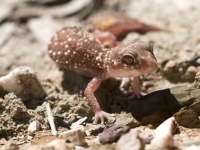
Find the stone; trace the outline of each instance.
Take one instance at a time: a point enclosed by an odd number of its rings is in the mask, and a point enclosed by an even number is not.
[[[32,99],[39,99],[43,98],[46,94],[36,75],[36,74],[32,69],[32,68],[25,66],[16,68],[13,70],[8,74],[4,76],[0,77],[0,86],[4,91],[8,92],[12,92],[22,99],[24,101]]]
[[[167,68],[171,68],[175,67],[177,63],[175,62],[177,61],[171,60],[168,62],[167,63],[165,66]]]
[[[160,125],[156,128],[155,132],[155,136],[151,142],[151,147],[155,148],[156,149],[165,149],[165,148],[167,149],[174,148],[173,135],[175,132],[177,128],[178,124],[176,122],[174,117],[172,117],[170,118],[165,121]]]
[[[121,136],[116,145],[116,150],[144,150],[145,146],[142,139],[139,137],[137,131],[134,130],[130,130],[130,131],[122,136]]]
[[[40,125],[39,121],[35,120],[36,121],[31,122],[28,127],[28,135],[32,136],[32,134],[33,136],[35,132],[40,130],[41,129],[41,125]]]
[[[134,128],[139,126],[140,124],[141,123],[137,121],[131,114],[132,113],[128,113],[122,112],[118,115],[117,113],[116,118],[115,124],[118,125],[123,125],[131,127],[129,128]]]
[[[87,136],[89,136],[93,135],[97,136],[98,134],[103,132],[103,130],[105,127],[105,125],[99,124],[88,124],[90,123],[86,124],[86,125],[85,129],[86,127],[85,132]]]
[[[185,127],[190,128],[199,128],[200,126],[200,121],[197,113],[194,111],[190,109],[185,109],[183,110],[183,109],[178,112],[174,114],[174,116],[178,124]]]
[[[82,118],[77,121],[73,123],[72,124],[70,127],[72,129],[78,128],[82,128],[84,131],[84,127],[80,124],[83,124],[87,119],[87,117],[83,117],[85,118]]]
[[[130,129],[128,126],[118,125],[114,125],[106,129],[105,130],[105,131],[99,135],[99,139],[100,143],[102,143],[103,144],[116,142],[123,134],[127,133]]]
[[[78,128],[79,129],[72,129],[68,131],[63,132],[58,136],[61,138],[66,139],[64,140],[69,141],[71,142],[75,145],[80,146],[85,146],[86,144],[85,138],[85,134],[83,130]]]

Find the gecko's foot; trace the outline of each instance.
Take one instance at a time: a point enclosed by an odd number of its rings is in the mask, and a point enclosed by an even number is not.
[[[93,124],[97,124],[100,120],[101,124],[104,124],[107,119],[107,122],[114,122],[115,120],[115,116],[114,118],[115,115],[114,114],[110,114],[103,111],[100,111],[96,113],[95,116]]]
[[[136,92],[132,93],[130,97],[128,98],[136,98],[134,97],[139,98],[140,98],[146,95],[147,94],[143,92],[135,93]]]

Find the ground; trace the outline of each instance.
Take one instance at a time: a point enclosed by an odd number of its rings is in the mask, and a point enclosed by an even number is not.
[[[83,92],[90,79],[76,73],[57,67],[48,55],[47,49],[50,39],[55,32],[65,26],[69,26],[82,25],[85,19],[94,13],[95,11],[112,10],[119,12],[148,24],[154,25],[166,30],[161,32],[149,32],[145,34],[140,34],[135,32],[129,33],[127,37],[121,42],[125,43],[140,40],[154,43],[154,54],[157,59],[159,64],[158,72],[142,76],[142,90],[146,93],[151,93],[140,99],[131,98],[129,81],[123,79],[126,86],[120,87],[122,79],[109,79],[102,84],[96,93],[98,99],[101,99],[101,105],[103,109],[116,114],[120,117],[121,113],[131,114],[131,119],[136,119],[128,125],[132,128],[136,127],[142,130],[148,128],[154,129],[161,123],[168,118],[174,115],[180,125],[179,131],[174,136],[175,143],[178,145],[190,145],[194,143],[200,146],[198,133],[200,128],[199,116],[200,112],[198,109],[200,99],[199,90],[194,83],[196,74],[200,68],[200,37],[199,39],[200,27],[199,15],[200,7],[200,1],[196,0],[191,1],[183,0],[163,1],[165,0],[127,0],[123,1],[117,0],[112,1],[106,0],[102,6],[100,2],[92,1],[96,3],[93,7],[91,0],[83,1],[71,1],[61,2],[58,0],[46,0],[42,2],[38,0],[19,0],[9,1],[3,0],[0,9],[0,31],[1,35],[0,42],[0,76],[4,76],[16,67],[25,66],[29,66],[34,70],[46,93],[46,96],[39,99],[28,99],[24,101],[19,97],[12,93],[4,94],[0,94],[0,144],[2,145],[11,138],[15,140],[20,144],[30,142],[27,138],[27,130],[29,123],[35,120],[40,121],[43,130],[49,130],[45,109],[46,102],[50,103],[55,116],[57,128],[61,131],[68,127],[75,121],[86,116],[88,117],[86,124],[91,124],[93,115],[84,96]],[[193,94],[191,99],[190,94]]]

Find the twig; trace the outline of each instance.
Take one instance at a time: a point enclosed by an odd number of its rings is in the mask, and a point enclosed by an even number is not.
[[[57,135],[58,134],[56,129],[54,121],[53,114],[51,110],[50,104],[47,102],[46,107],[47,113],[47,117],[49,118],[47,118],[49,122],[51,129],[53,135]]]

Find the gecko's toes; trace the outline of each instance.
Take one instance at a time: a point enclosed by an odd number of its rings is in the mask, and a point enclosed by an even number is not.
[[[132,93],[132,95],[128,98],[136,98],[134,97],[139,98],[140,98],[146,95],[146,93],[142,92],[138,93]]]
[[[104,124],[105,122],[105,118],[107,121],[108,122],[114,122],[115,120],[115,116],[114,118],[115,115],[114,114],[110,114],[103,111],[100,111],[95,114],[95,118],[93,124],[97,124],[100,120],[101,124]]]

